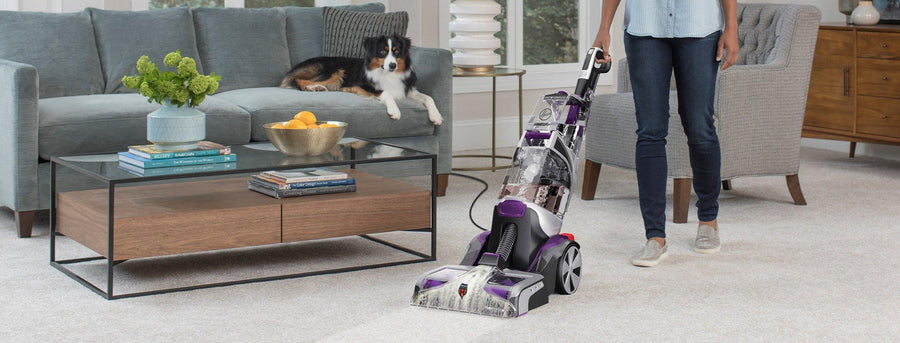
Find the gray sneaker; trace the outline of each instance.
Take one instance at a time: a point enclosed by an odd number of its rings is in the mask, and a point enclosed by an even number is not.
[[[644,248],[635,255],[632,260],[633,265],[637,266],[648,267],[656,266],[659,262],[667,256],[667,245],[660,247],[659,243],[655,240],[649,239]]]
[[[694,250],[699,253],[711,254],[719,251],[721,247],[718,230],[708,225],[699,225],[696,238],[694,242]]]

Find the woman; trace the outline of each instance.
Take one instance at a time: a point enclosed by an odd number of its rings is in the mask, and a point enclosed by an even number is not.
[[[632,264],[639,266],[656,266],[667,254],[665,222],[667,168],[665,147],[669,118],[668,102],[671,76],[674,69],[677,88],[679,113],[688,141],[693,178],[693,187],[699,199],[696,204],[698,208],[699,228],[693,245],[695,252],[714,253],[720,249],[717,221],[718,197],[721,184],[720,173],[720,149],[713,118],[716,74],[720,63],[723,70],[734,64],[738,55],[736,0],[626,0],[624,25],[624,41],[637,118],[636,168],[639,191],[639,199],[647,241],[643,249],[633,257]],[[609,28],[621,0],[603,0],[602,23],[593,45],[608,52],[610,44]],[[610,62],[609,54],[605,52],[602,62]]]

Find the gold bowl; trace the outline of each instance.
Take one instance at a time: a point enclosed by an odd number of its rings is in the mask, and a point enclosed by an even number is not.
[[[284,122],[276,122],[264,124],[263,126],[269,139],[278,150],[287,155],[292,156],[315,156],[320,155],[334,148],[346,132],[347,127],[347,123],[338,121],[318,121],[316,125],[329,124],[337,125],[337,127],[321,127],[313,129],[295,129],[275,128],[271,127]]]

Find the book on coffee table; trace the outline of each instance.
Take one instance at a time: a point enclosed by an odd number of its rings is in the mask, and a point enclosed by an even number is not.
[[[119,161],[133,165],[144,169],[155,168],[194,165],[215,163],[232,162],[236,161],[236,154],[231,154],[214,156],[188,157],[165,159],[160,159],[154,160],[148,159],[134,155],[128,152],[119,152]]]
[[[263,194],[276,198],[282,198],[323,194],[350,192],[356,192],[356,184],[345,185],[326,186],[296,189],[274,189],[253,184],[252,181],[248,181],[248,189]]]
[[[154,144],[129,146],[128,152],[136,156],[151,160],[166,159],[188,157],[198,157],[207,156],[226,155],[231,153],[231,148],[220,144],[208,141],[201,141],[197,143],[197,148],[184,150],[164,150],[156,148]]]
[[[302,169],[298,169],[282,171],[267,171],[260,174],[261,175],[278,182],[288,184],[292,183],[318,181],[345,179],[349,177],[346,173],[340,172],[327,168],[304,168]]]

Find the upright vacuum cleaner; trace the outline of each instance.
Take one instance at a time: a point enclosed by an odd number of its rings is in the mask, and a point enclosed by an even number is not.
[[[561,233],[562,221],[572,194],[571,185],[576,179],[577,158],[581,147],[593,91],[599,74],[609,72],[610,63],[596,63],[596,58],[604,56],[600,48],[590,48],[584,61],[574,94],[569,95],[562,91],[544,96],[539,102],[518,145],[494,210],[491,230],[483,232],[472,239],[460,265],[443,266],[421,276],[416,284],[411,301],[412,305],[490,315],[500,317],[517,317],[548,302],[549,293],[573,294],[580,284],[582,260],[579,245],[571,234]]]

